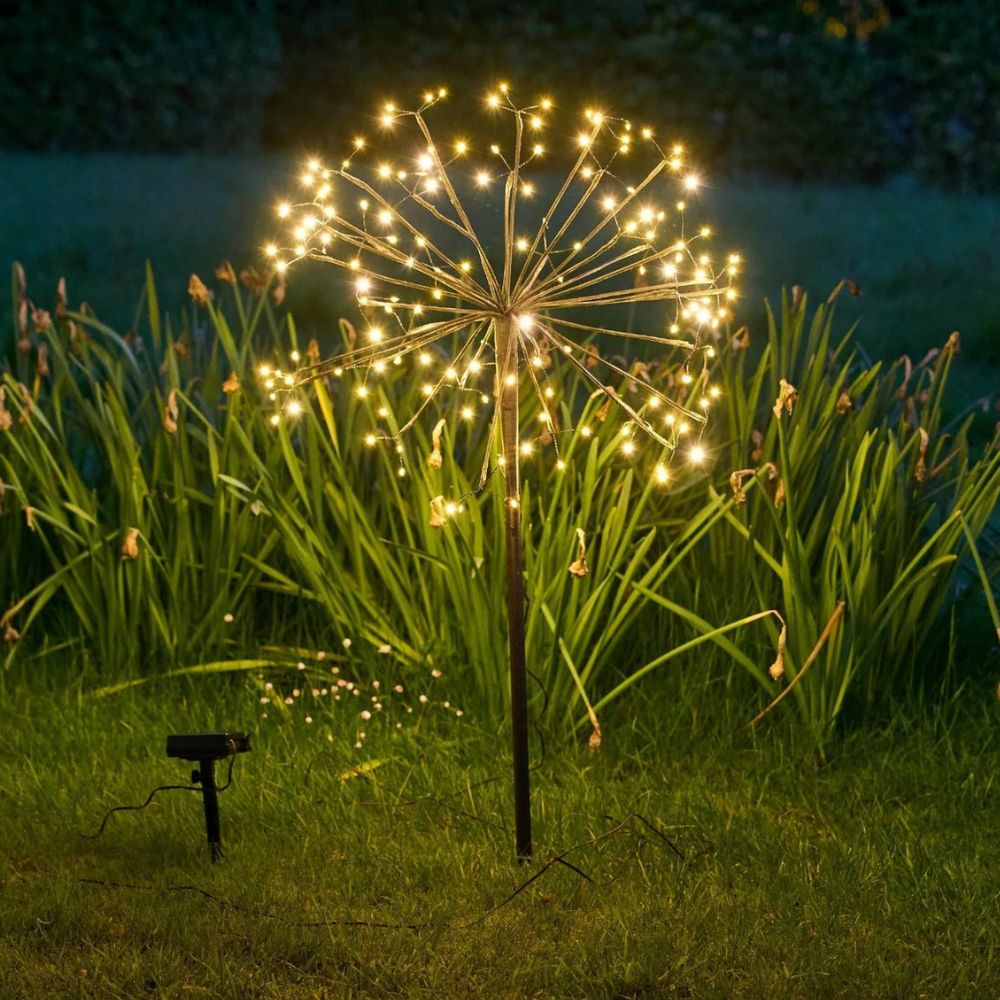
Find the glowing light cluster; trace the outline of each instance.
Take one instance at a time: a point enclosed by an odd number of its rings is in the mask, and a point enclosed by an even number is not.
[[[459,134],[435,137],[428,124],[429,113],[448,97],[445,88],[426,92],[416,111],[387,102],[375,114],[373,136],[355,136],[337,161],[308,160],[300,176],[303,198],[276,206],[288,228],[286,238],[265,248],[279,272],[304,258],[332,264],[346,273],[368,325],[350,351],[285,372],[261,369],[263,383],[290,418],[301,412],[301,404],[287,393],[317,379],[356,373],[358,398],[369,398],[371,379],[412,356],[422,387],[420,404],[403,424],[368,434],[367,444],[394,443],[405,475],[402,435],[441,392],[458,392],[457,419],[468,421],[488,412],[495,430],[497,396],[525,372],[541,403],[538,425],[520,442],[524,459],[551,445],[558,470],[566,466],[559,449],[560,424],[548,372],[553,356],[565,359],[594,390],[627,414],[622,455],[636,456],[638,430],[659,445],[654,481],[669,483],[668,464],[687,434],[684,452],[694,464],[707,457],[697,439],[719,390],[708,383],[709,334],[726,322],[741,261],[737,254],[718,256],[705,249],[712,229],[685,226],[686,202],[705,182],[687,163],[682,145],[660,146],[655,130],[592,108],[562,125],[550,98],[519,107],[507,84],[500,84],[480,102],[488,123],[482,136]],[[684,352],[677,400],[652,385],[634,365],[631,371],[590,347],[594,335],[641,341]],[[615,312],[642,302],[674,303],[662,333],[620,329]],[[513,356],[497,357],[497,324],[511,326],[517,341]],[[441,356],[441,343],[456,338],[459,345],[452,358]]]

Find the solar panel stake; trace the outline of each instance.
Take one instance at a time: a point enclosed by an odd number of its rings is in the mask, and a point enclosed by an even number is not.
[[[223,857],[218,799],[218,788],[215,777],[215,761],[250,750],[249,740],[246,734],[221,732],[169,735],[166,750],[168,756],[198,763],[198,769],[191,772],[191,783],[201,785],[207,838],[212,863]]]

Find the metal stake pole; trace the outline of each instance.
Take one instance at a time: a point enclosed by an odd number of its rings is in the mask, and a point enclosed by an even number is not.
[[[513,752],[515,829],[516,850],[519,861],[532,856],[525,638],[525,594],[519,478],[519,454],[518,349],[511,316],[504,316],[495,321],[499,417],[505,486],[506,572]]]
[[[217,861],[222,855],[219,809],[214,767],[215,763],[214,759],[204,759],[199,762],[198,778],[202,787],[207,837],[212,862]]]

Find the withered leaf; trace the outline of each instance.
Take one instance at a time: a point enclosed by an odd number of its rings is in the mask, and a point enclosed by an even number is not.
[[[216,278],[229,284],[236,285],[237,279],[232,263],[226,259],[216,268],[215,273]]]
[[[120,551],[122,558],[135,559],[139,556],[138,538],[140,533],[138,528],[131,527],[128,528]]]
[[[747,502],[747,497],[743,487],[744,480],[747,476],[751,476],[758,470],[754,469],[744,469],[733,471],[730,476],[729,481],[733,496],[734,503],[741,506]]]
[[[169,393],[166,405],[164,409],[164,415],[163,422],[166,432],[170,434],[176,434],[178,427],[177,421],[179,413],[177,398],[177,389],[171,389]]]
[[[231,371],[227,379],[222,384],[222,389],[225,394],[233,394],[240,391],[240,384],[236,371]]]
[[[861,295],[860,286],[856,281],[850,278],[844,278],[836,285],[827,298],[827,305],[832,304],[846,286],[851,296],[857,297]]]
[[[778,680],[784,675],[784,660],[787,638],[787,625],[783,619],[781,619],[781,628],[778,639],[775,659],[769,667],[769,674],[773,680]]]
[[[798,390],[785,379],[781,378],[779,384],[779,395],[773,407],[773,411],[776,417],[780,419],[783,410],[790,415],[793,410],[798,397]]]
[[[428,458],[428,465],[434,469],[440,469],[443,461],[441,450],[441,438],[444,427],[446,423],[444,419],[440,419],[432,430],[432,450]]]
[[[15,302],[20,303],[26,299],[27,292],[26,275],[23,266],[19,261],[14,261],[12,267],[13,278],[15,297]]]
[[[588,748],[591,752],[595,752],[600,749],[602,742],[602,730],[595,712],[588,704],[587,709],[588,717],[592,727],[592,731],[588,740]]]
[[[12,425],[13,421],[11,413],[7,410],[5,405],[6,391],[5,387],[0,386],[0,431],[8,431]]]
[[[33,303],[29,303],[31,311],[31,320],[34,332],[38,333],[47,331],[52,326],[51,315],[47,310],[37,307]]]
[[[589,573],[589,568],[586,561],[586,537],[582,528],[576,528],[578,549],[577,558],[569,565],[568,572],[573,576],[579,578],[586,577]]]
[[[205,306],[214,298],[213,294],[204,284],[198,275],[192,273],[189,278],[188,292],[192,299],[197,305]]]
[[[349,320],[345,318],[340,318],[338,325],[348,351],[353,350],[357,339],[357,331],[353,323]]]
[[[732,336],[731,343],[732,349],[735,351],[747,349],[750,345],[750,332],[748,327],[744,325],[737,330]]]
[[[602,423],[606,420],[616,399],[616,394],[613,386],[605,386],[604,388],[606,399],[597,410],[595,414],[595,418]]]
[[[250,264],[241,269],[239,277],[242,284],[252,292],[259,294],[266,288],[268,278]]]
[[[896,393],[897,398],[902,399],[906,396],[907,388],[913,373],[913,364],[911,358],[907,355],[902,355],[901,361],[903,365],[904,375],[903,381]]]
[[[920,439],[918,457],[914,472],[914,478],[919,483],[925,482],[927,477],[927,472],[926,455],[929,443],[929,433],[923,428],[918,428],[918,433]]]
[[[34,401],[31,393],[27,386],[22,383],[18,383],[22,398],[22,408],[19,420],[20,425],[25,425],[29,422]]]
[[[431,499],[429,521],[430,526],[436,528],[443,527],[447,521],[443,496],[439,495]]]

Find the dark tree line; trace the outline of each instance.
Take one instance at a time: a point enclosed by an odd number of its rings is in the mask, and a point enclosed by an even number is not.
[[[706,160],[773,175],[873,180],[898,172],[964,188],[996,188],[1000,173],[1000,5],[978,0],[752,0],[699,3],[688,0],[540,0],[524,4],[463,0],[401,3],[384,0],[247,0],[239,6],[190,0],[119,0],[115,2],[32,0],[4,17],[0,29],[0,142],[7,148],[176,150],[335,147],[339,135],[364,125],[378,98],[391,95],[401,102],[430,84],[480,90],[502,77],[521,83],[533,93],[549,90],[566,103],[599,99],[642,116],[689,140]]]

